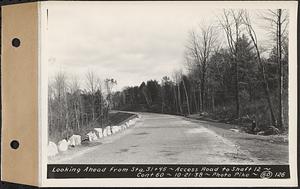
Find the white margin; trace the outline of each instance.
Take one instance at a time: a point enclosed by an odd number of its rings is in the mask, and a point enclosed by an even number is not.
[[[39,73],[40,73],[39,84],[40,90],[39,107],[40,107],[39,111],[40,115],[39,114],[39,119],[40,139],[41,137],[40,143],[40,147],[39,151],[41,155],[40,158],[40,162],[39,166],[40,174],[39,173],[40,181],[40,186],[43,186],[45,178],[47,178],[47,160],[48,154],[47,156],[48,136],[48,94],[48,62],[47,39],[48,41],[47,34],[48,34],[47,27],[47,2],[39,2],[39,10],[40,26],[39,43],[41,51],[40,54],[40,60],[39,64],[40,68]]]

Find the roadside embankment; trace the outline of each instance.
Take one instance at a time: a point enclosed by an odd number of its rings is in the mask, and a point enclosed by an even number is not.
[[[250,134],[243,132],[238,132],[234,129],[238,128],[235,125],[215,122],[209,121],[200,120],[191,118],[184,118],[193,122],[198,123],[207,128],[213,131],[219,135],[233,142],[237,146],[238,146],[240,150],[247,151],[254,157],[258,160],[262,162],[266,162],[267,163],[271,161],[275,162],[279,164],[284,164],[288,163],[288,141],[287,136],[277,135],[271,135],[267,136]]]
[[[74,134],[68,138],[63,139],[56,143],[49,140],[48,147],[48,156],[50,159],[55,157],[55,156],[63,154],[70,150],[75,150],[73,149],[79,150],[86,147],[90,147],[101,144],[100,139],[109,137],[116,134],[121,132],[129,128],[134,126],[139,120],[140,122],[141,115],[137,113],[133,113],[121,112],[114,111],[110,116],[110,125],[106,125],[105,127],[97,127],[96,125],[92,128],[80,134]]]

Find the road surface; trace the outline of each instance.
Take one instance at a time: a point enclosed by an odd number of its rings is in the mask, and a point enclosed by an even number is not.
[[[60,163],[64,164],[69,163],[100,164],[104,163],[111,164],[141,163],[150,164],[199,164],[227,164],[242,163],[240,164],[256,163],[257,160],[249,155],[246,151],[242,151],[235,144],[198,123],[192,122],[185,118],[180,116],[149,113],[142,113],[142,118],[136,125],[126,130],[109,137],[101,139],[102,144],[98,145],[63,158],[53,163]]]

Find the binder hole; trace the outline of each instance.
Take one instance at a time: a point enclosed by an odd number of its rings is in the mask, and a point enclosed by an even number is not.
[[[21,43],[19,39],[18,38],[14,38],[12,41],[12,46],[15,47],[19,47]]]
[[[19,147],[19,142],[16,140],[12,140],[14,141],[11,141],[10,145],[12,149],[18,149]]]

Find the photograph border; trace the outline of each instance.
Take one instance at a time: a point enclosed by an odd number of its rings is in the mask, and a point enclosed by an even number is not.
[[[297,2],[293,1],[236,1],[227,1],[217,2],[196,1],[192,1],[192,3],[201,4],[208,6],[219,6],[223,8],[244,8],[244,7],[257,9],[274,8],[288,8],[290,11],[289,34],[289,119],[289,149],[290,179],[270,179],[236,179],[226,178],[225,183],[223,179],[207,178],[203,179],[185,178],[178,178],[174,179],[164,178],[140,178],[136,179],[124,178],[118,178],[118,182],[114,179],[103,178],[103,179],[47,179],[47,140],[48,136],[47,119],[48,102],[47,97],[48,91],[47,56],[47,45],[45,18],[45,13],[48,3],[83,3],[75,1],[56,2],[51,1],[47,2],[39,2],[40,9],[39,28],[40,49],[39,66],[39,105],[39,125],[40,163],[40,178],[39,182],[41,186],[53,187],[70,186],[80,187],[105,186],[103,187],[112,186],[178,186],[229,186],[233,187],[240,186],[297,186],[297,127],[290,127],[292,126],[297,125],[297,120],[292,118],[297,118],[297,34]],[[177,1],[173,3],[190,3],[190,1]],[[99,2],[89,1],[90,4],[97,3],[108,3],[106,2]],[[150,2],[140,2],[134,1],[134,3],[152,3]],[[121,4],[126,2],[118,2]]]

